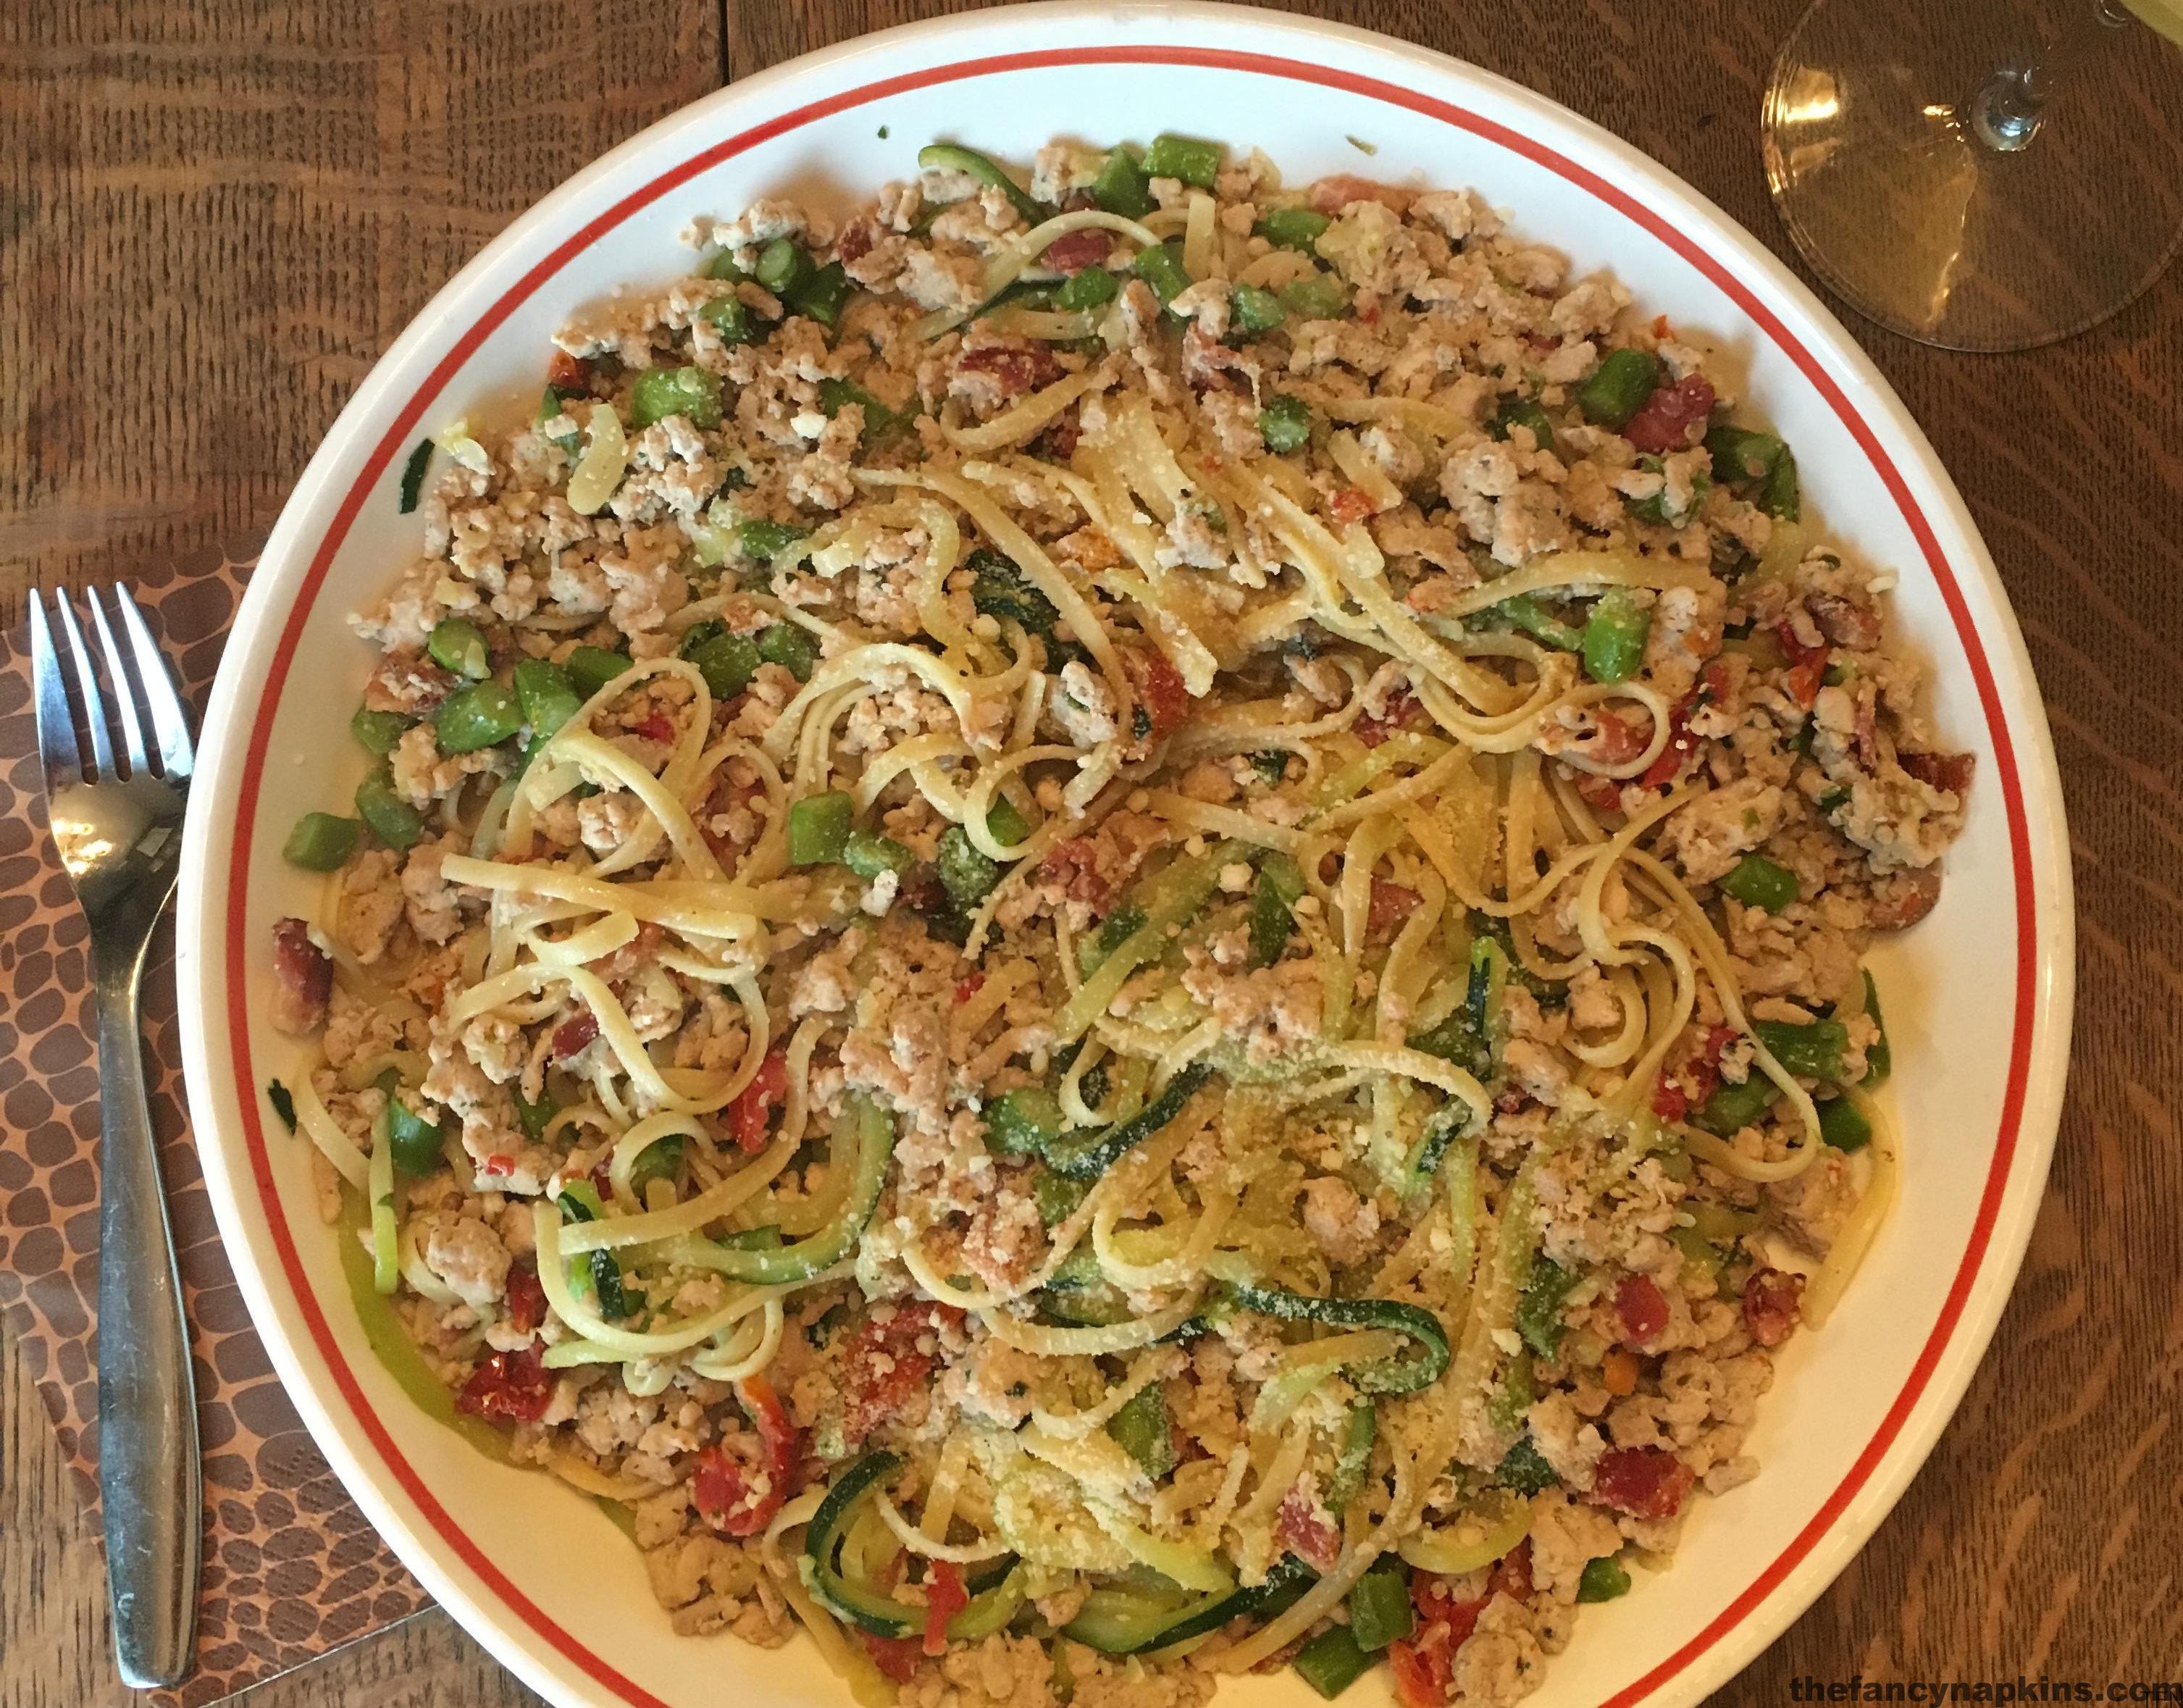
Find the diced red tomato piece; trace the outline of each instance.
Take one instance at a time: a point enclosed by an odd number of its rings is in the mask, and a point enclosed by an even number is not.
[[[588,1008],[561,1023],[553,1032],[551,1046],[552,1052],[556,1060],[565,1061],[579,1054],[599,1036],[599,1025],[596,1015]]]
[[[1047,246],[1043,258],[1047,265],[1069,275],[1104,260],[1113,248],[1115,234],[1103,229],[1093,227],[1067,233]]]
[[[1898,753],[1897,761],[1906,773],[1934,788],[1961,795],[1969,789],[1975,766],[1975,755],[1969,754],[1947,754],[1926,753]]]
[[[717,1443],[707,1445],[698,1455],[692,1483],[692,1501],[699,1515],[715,1528],[736,1535],[755,1533],[748,1522],[758,1503],[770,1491],[763,1487],[755,1465],[729,1445]]]
[[[290,916],[276,921],[274,930],[274,962],[275,995],[271,1018],[276,1028],[292,1035],[308,1034],[325,1023],[333,982],[333,965],[330,957],[312,941],[306,921]]]
[[[1752,1338],[1763,1346],[1775,1347],[1786,1340],[1799,1322],[1804,1277],[1768,1266],[1754,1271],[1747,1281],[1742,1300],[1742,1316]]]
[[[1834,644],[1854,650],[1869,650],[1877,646],[1882,635],[1879,613],[1839,594],[1812,592],[1805,596],[1804,605],[1822,636]]]
[[[1397,1700],[1403,1708],[1444,1708],[1453,1658],[1444,1643],[1429,1647],[1423,1642],[1430,1631],[1411,1639],[1395,1639],[1386,1650],[1394,1678]]]
[[[511,1175],[514,1168],[514,1159],[506,1153],[492,1153],[478,1164],[477,1171],[481,1177],[493,1177]]]
[[[1291,1486],[1277,1512],[1276,1537],[1284,1547],[1322,1572],[1330,1569],[1340,1552],[1341,1536],[1328,1516],[1318,1509],[1303,1480]]]
[[[1819,690],[1823,684],[1826,661],[1822,658],[1793,665],[1786,674],[1785,684],[1790,695],[1799,706],[1808,709],[1814,704]]]
[[[1527,1537],[1494,1566],[1488,1577],[1488,1595],[1503,1594],[1518,1601],[1528,1601],[1534,1591],[1531,1540]]]
[[[505,1286],[504,1301],[510,1326],[521,1333],[535,1331],[544,1320],[547,1303],[534,1259],[524,1256],[511,1263]]]
[[[1614,1305],[1623,1332],[1623,1344],[1641,1349],[1668,1326],[1669,1306],[1659,1287],[1647,1276],[1629,1275],[1618,1282]]]
[[[699,1453],[692,1487],[692,1503],[709,1525],[728,1535],[744,1538],[762,1533],[787,1499],[795,1481],[797,1435],[775,1390],[763,1377],[753,1377],[736,1386],[738,1397],[758,1431],[758,1445],[753,1453],[744,1436],[711,1444]]]
[[[931,1561],[927,1580],[927,1597],[922,1650],[926,1656],[938,1656],[944,1653],[947,1644],[947,1627],[949,1621],[969,1604],[959,1566],[944,1561]]]
[[[654,710],[629,727],[632,732],[647,740],[664,744],[673,744],[676,733],[673,721],[664,711]]]
[[[1493,1592],[1474,1600],[1458,1600],[1451,1595],[1443,1579],[1420,1572],[1412,1578],[1412,1600],[1418,1623],[1412,1637],[1391,1643],[1387,1652],[1403,1708],[1442,1708],[1447,1698],[1456,1651],[1469,1638]],[[1525,1577],[1529,1577],[1528,1557],[1525,1564]]]
[[[765,1148],[775,1110],[785,1101],[787,1082],[786,1047],[775,1047],[763,1061],[750,1082],[729,1105],[729,1124],[737,1146],[745,1151],[754,1153]]]
[[[581,391],[588,388],[591,376],[588,362],[565,351],[556,349],[549,361],[547,374],[548,383],[562,391]]]
[[[1380,715],[1362,714],[1351,726],[1352,731],[1367,748],[1376,748],[1396,732],[1414,726],[1422,708],[1407,688],[1388,694]]]
[[[1684,1120],[1691,1105],[1703,1103],[1719,1086],[1719,1064],[1725,1049],[1739,1036],[1735,1028],[1724,1025],[1714,1026],[1700,1052],[1686,1061],[1673,1077],[1664,1076],[1657,1086],[1653,1103],[1653,1112],[1664,1121]]]
[[[1727,698],[1730,681],[1725,665],[1718,659],[1707,665],[1698,686],[1677,704],[1671,715],[1669,739],[1659,755],[1639,780],[1645,787],[1660,787],[1674,781],[1699,743],[1688,727],[1693,715],[1703,706]]]
[[[976,995],[986,982],[986,976],[981,972],[973,972],[957,982],[954,989],[953,1000],[958,1004],[966,1003]]]
[[[844,1344],[842,1358],[845,1436],[851,1448],[860,1446],[875,1427],[924,1387],[937,1362],[936,1352],[919,1349],[918,1340],[935,1333],[942,1323],[960,1320],[960,1313],[945,1306],[919,1302],[899,1306],[885,1321],[868,1316]]]
[[[869,1655],[883,1675],[897,1684],[907,1683],[914,1675],[925,1651],[919,1638],[887,1638],[865,1631],[858,1633]]]
[[[1412,1596],[1414,1609],[1422,1627],[1439,1628],[1448,1634],[1447,1648],[1452,1651],[1469,1638],[1491,1596],[1460,1600],[1451,1594],[1446,1579],[1420,1572],[1413,1577]]]
[[[1619,812],[1621,809],[1620,784],[1617,780],[1590,772],[1577,772],[1575,786],[1580,797],[1597,812],[1606,813]]]
[[[1048,345],[1027,341],[1023,343],[994,343],[966,351],[958,359],[957,370],[991,374],[1003,396],[1015,397],[1056,381],[1064,373]]]
[[[1377,876],[1372,879],[1367,921],[1367,938],[1383,942],[1394,937],[1405,920],[1420,905],[1421,899],[1418,893],[1406,887]]]
[[[1358,486],[1347,486],[1336,491],[1329,501],[1329,514],[1338,522],[1346,524],[1359,521],[1373,514],[1376,507],[1371,496]]]
[[[1658,387],[1623,429],[1625,437],[1641,452],[1663,453],[1688,448],[1700,436],[1715,402],[1714,388],[1703,375],[1693,373],[1679,381]]]
[[[460,1390],[456,1401],[457,1410],[492,1421],[536,1421],[545,1413],[552,1399],[556,1377],[542,1364],[542,1351],[535,1342],[521,1349],[494,1353],[478,1366]]]
[[[1591,717],[1597,734],[1583,749],[1588,757],[1602,764],[1614,765],[1624,765],[1642,754],[1649,740],[1636,724],[1610,710],[1595,708]]]
[[[775,1388],[764,1376],[751,1376],[736,1384],[736,1398],[765,1444],[769,1465],[779,1468],[785,1483],[794,1466],[798,1435]]]
[[[1831,650],[1825,643],[1808,646],[1797,634],[1793,619],[1786,619],[1775,626],[1775,634],[1779,645],[1791,665],[1785,678],[1789,693],[1800,706],[1808,709],[1815,701]]]
[[[1187,711],[1189,694],[1180,674],[1164,654],[1156,650],[1130,652],[1125,654],[1151,724],[1147,739],[1157,742],[1164,739],[1180,726]]]
[[[1114,887],[1097,872],[1097,845],[1088,837],[1075,837],[1059,842],[1049,851],[1039,871],[1042,880],[1062,884],[1067,899],[1088,904],[1096,913],[1103,914],[1114,901]]]
[[[1859,695],[1856,700],[1852,729],[1852,747],[1857,763],[1867,771],[1877,771],[1879,754],[1875,700],[1871,695]]]
[[[836,258],[846,265],[861,259],[870,251],[875,239],[873,220],[867,219],[854,220],[845,225],[836,242]]]
[[[1593,1503],[1643,1520],[1656,1521],[1674,1516],[1694,1482],[1694,1473],[1671,1452],[1659,1448],[1612,1449],[1598,1460],[1590,1498]]]
[[[1640,778],[1641,784],[1647,788],[1661,787],[1675,781],[1697,743],[1687,730],[1688,714],[1695,708],[1695,696],[1680,703],[1671,714],[1669,737],[1658,755]]]

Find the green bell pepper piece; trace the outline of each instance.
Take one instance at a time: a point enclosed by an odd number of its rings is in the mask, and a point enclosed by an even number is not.
[[[1795,875],[1773,860],[1756,854],[1746,854],[1736,866],[1718,881],[1719,889],[1741,903],[1777,914],[1799,897],[1800,885]]]
[[[1627,348],[1611,351],[1576,392],[1577,403],[1587,420],[1618,431],[1626,425],[1659,385],[1664,370],[1658,357],[1648,352]]]
[[[1154,207],[1149,187],[1150,175],[1127,147],[1118,147],[1110,152],[1090,189],[1095,205],[1105,211],[1133,220],[1141,219]]]
[[[758,643],[748,637],[724,631],[708,637],[685,654],[690,662],[697,666],[715,700],[729,700],[743,692],[764,660]]]
[[[1612,588],[1597,599],[1581,636],[1581,654],[1586,674],[1595,682],[1604,683],[1621,682],[1636,673],[1642,663],[1651,624],[1651,611],[1630,588]]]
[[[549,737],[580,709],[586,697],[579,693],[567,670],[544,659],[525,659],[514,666],[512,682],[525,720],[539,742]]]
[[[474,623],[464,618],[449,617],[436,624],[427,640],[427,654],[435,662],[471,682],[480,681],[490,674],[487,645],[481,630]]]
[[[1154,1382],[1138,1392],[1107,1422],[1107,1433],[1127,1452],[1147,1476],[1156,1480],[1173,1471],[1176,1460],[1170,1432],[1169,1415],[1160,1385]]]
[[[852,830],[845,838],[840,859],[854,874],[869,881],[886,872],[902,872],[915,863],[915,855],[907,846],[890,837],[862,830]]]
[[[347,860],[356,844],[362,827],[358,821],[314,810],[299,817],[283,846],[283,856],[291,863],[307,870],[325,872],[338,870]]]
[[[442,754],[464,754],[491,747],[513,737],[524,726],[524,715],[514,690],[508,685],[489,679],[456,692],[442,703],[434,717],[437,743]]]
[[[1317,241],[1333,223],[1330,215],[1301,206],[1273,209],[1264,215],[1254,226],[1254,235],[1264,237],[1273,246],[1315,254]]]
[[[1281,325],[1286,318],[1286,310],[1274,293],[1255,286],[1237,286],[1230,293],[1231,324],[1244,333],[1257,334],[1271,331]]]
[[[1330,1701],[1337,1698],[1375,1664],[1376,1656],[1364,1650],[1350,1626],[1330,1626],[1297,1650],[1291,1663],[1297,1674],[1323,1699]]]
[[[1276,394],[1269,398],[1258,416],[1258,426],[1268,449],[1279,455],[1302,450],[1309,442],[1313,422],[1312,411],[1303,399],[1291,394]]]
[[[1170,242],[1141,252],[1132,264],[1132,270],[1151,287],[1164,306],[1169,304],[1193,282],[1182,261],[1180,246]]]
[[[1836,1021],[1824,1020],[1802,1025],[1763,1021],[1756,1023],[1753,1029],[1760,1042],[1789,1072],[1800,1077],[1839,1081],[1847,1039],[1847,1026]]]
[[[1552,424],[1543,409],[1534,400],[1513,397],[1502,400],[1488,427],[1493,439],[1506,441],[1513,427],[1522,426],[1531,431],[1536,449],[1554,450],[1557,442]]]
[[[682,416],[701,431],[719,427],[722,418],[722,390],[719,377],[694,365],[667,369],[655,368],[644,370],[636,379],[631,398],[631,426],[641,430],[671,416]]]
[[[375,757],[384,758],[390,754],[414,721],[397,711],[376,711],[361,706],[351,719],[350,730],[359,744]]]
[[[598,693],[606,685],[632,667],[632,660],[625,654],[588,645],[579,645],[569,653],[564,666],[575,687],[587,699]]]
[[[1593,1559],[1581,1571],[1577,1600],[1580,1603],[1590,1604],[1612,1600],[1627,1594],[1632,1586],[1630,1574],[1615,1556],[1608,1555]]]
[[[1338,319],[1347,312],[1352,300],[1345,286],[1332,275],[1320,274],[1312,277],[1295,280],[1281,287],[1276,294],[1284,308],[1303,320]]]
[[[792,623],[777,623],[760,631],[756,643],[760,659],[787,669],[799,682],[808,682],[820,655],[819,643],[808,631]]]
[[[1070,276],[1055,294],[1054,307],[1064,312],[1087,312],[1104,306],[1114,299],[1121,287],[1115,274],[1103,265],[1094,264],[1085,266]]]
[[[389,770],[383,763],[359,782],[353,798],[359,816],[382,843],[398,851],[406,851],[422,837],[424,825],[423,815],[395,789]]]
[[[939,878],[950,900],[958,907],[969,907],[981,900],[1000,880],[1003,867],[975,847],[960,825],[950,825],[940,839],[935,860]]]
[[[1144,168],[1149,178],[1174,178],[1200,189],[1213,190],[1220,168],[1223,149],[1218,143],[1165,132],[1155,138],[1145,152]]]
[[[1408,1570],[1397,1555],[1383,1555],[1353,1585],[1348,1598],[1349,1628],[1359,1649],[1369,1654],[1386,1649],[1390,1643],[1409,1635],[1414,1627]]]
[[[841,862],[852,826],[853,807],[852,798],[845,792],[835,791],[804,798],[790,804],[787,832],[791,863],[798,866]]]

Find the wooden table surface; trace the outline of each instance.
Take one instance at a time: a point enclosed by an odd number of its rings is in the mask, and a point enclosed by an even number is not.
[[[0,22],[0,620],[16,621],[27,584],[125,576],[144,561],[263,528],[353,386],[430,293],[521,209],[606,148],[725,80],[841,38],[948,8],[897,0],[6,0]],[[2175,685],[2183,634],[2183,269],[2118,318],[2058,348],[1977,359],[1917,348],[1846,316],[1939,448],[1998,559],[2044,685],[2069,800],[2079,898],[2080,1005],[2071,1094],[2051,1187],[2012,1305],[1964,1406],[1916,1483],[1853,1566],[1721,1700],[1786,1702],[1794,1677],[2176,1677],[2183,1662],[2183,1166],[2174,1093],[2183,1082],[2183,740]],[[1795,264],[1767,202],[1755,129],[1763,75],[1803,0],[1358,0],[1304,6],[1462,56],[1563,101],[1670,165]],[[78,1517],[35,1396],[12,1355],[0,1359],[0,1700],[12,1708],[81,1708],[117,1702],[96,1538]],[[249,1694],[254,1707],[532,1701],[442,1614],[431,1613]]]

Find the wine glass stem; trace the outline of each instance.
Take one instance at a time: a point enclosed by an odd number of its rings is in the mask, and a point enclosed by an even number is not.
[[[1981,143],[1998,152],[2013,153],[2028,146],[2036,135],[2048,103],[2110,36],[2110,32],[2128,24],[2128,17],[2113,0],[2079,0],[2059,38],[2026,68],[2008,64],[1997,69],[1968,104],[1971,132]]]

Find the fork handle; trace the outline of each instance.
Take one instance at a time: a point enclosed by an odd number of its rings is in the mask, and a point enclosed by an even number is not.
[[[150,1119],[138,1026],[142,949],[125,963],[100,967],[97,982],[102,1117],[98,1355],[99,1471],[113,1627],[119,1674],[134,1689],[173,1685],[185,1676],[191,1664],[200,1564],[202,1488],[194,1389],[181,1291]]]

